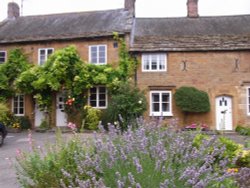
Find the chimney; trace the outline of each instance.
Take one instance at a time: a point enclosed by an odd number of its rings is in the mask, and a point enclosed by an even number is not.
[[[124,8],[129,11],[133,14],[134,17],[135,15],[135,1],[137,0],[125,0],[125,3]]]
[[[190,18],[195,18],[199,17],[198,12],[198,0],[187,0],[187,16]]]
[[[20,15],[20,9],[18,4],[14,2],[10,2],[9,4],[8,2],[8,19],[15,19],[19,17]]]

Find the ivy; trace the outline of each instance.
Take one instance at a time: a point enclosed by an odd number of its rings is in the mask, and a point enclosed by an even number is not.
[[[31,64],[29,64],[27,59],[25,55],[23,53],[21,49],[14,49],[9,52],[9,56],[6,63],[1,64],[0,67],[0,100],[5,100],[14,95],[18,90],[15,85],[15,82],[17,78],[21,75],[21,73],[27,70],[31,67]]]

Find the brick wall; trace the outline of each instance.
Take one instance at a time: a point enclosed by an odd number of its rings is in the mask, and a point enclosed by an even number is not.
[[[11,49],[18,48],[22,48],[27,56],[30,62],[36,64],[38,64],[38,49],[41,48],[54,48],[54,50],[57,50],[66,47],[70,45],[75,45],[77,49],[79,54],[83,61],[88,62],[89,54],[89,46],[92,45],[96,45],[103,44],[107,45],[107,60],[108,64],[112,64],[114,67],[118,66],[118,58],[119,60],[118,51],[118,47],[114,47],[114,43],[117,42],[111,37],[109,38],[92,39],[88,40],[81,40],[63,41],[59,42],[53,41],[49,42],[31,43],[16,44],[4,45],[0,45],[0,50],[7,51],[7,54]],[[29,116],[30,120],[34,126],[34,101],[32,100],[32,96],[26,96],[25,99],[25,115]],[[53,104],[52,119],[52,124],[56,126],[56,102],[55,104],[56,99],[56,95],[52,93],[54,100]],[[10,108],[11,106],[11,101],[9,104]]]
[[[231,96],[233,101],[232,102],[233,123],[234,129],[237,124],[250,124],[250,116],[247,116],[246,103],[247,103],[246,96],[246,90],[247,84],[242,83],[245,81],[250,81],[250,55],[249,51],[243,51],[239,52],[171,52],[167,53],[167,72],[141,72],[141,66],[139,66],[137,73],[137,81],[140,88],[147,91],[147,98],[149,99],[149,86],[175,86],[172,90],[174,94],[176,89],[182,86],[193,86],[208,93],[211,105],[211,112],[200,115],[190,115],[187,121],[191,123],[192,121],[200,122],[204,122],[210,125],[211,128],[215,129],[215,99],[217,96],[224,95]],[[179,117],[183,124],[183,113],[173,104],[173,109],[174,117]],[[183,70],[183,61],[186,61],[186,70]],[[145,113],[148,117],[149,112]]]

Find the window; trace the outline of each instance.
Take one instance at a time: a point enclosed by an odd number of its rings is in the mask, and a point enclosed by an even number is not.
[[[160,54],[143,54],[142,57],[142,71],[146,72],[147,71],[165,71],[167,70],[166,65],[167,57],[166,59],[166,54],[162,54],[162,53]]]
[[[96,45],[94,46],[89,46],[89,62],[93,64],[101,65],[103,64],[107,64],[107,56],[106,45]]]
[[[150,94],[150,116],[172,116],[172,99],[171,92],[169,91],[151,91]]]
[[[247,114],[250,115],[250,87],[248,87],[247,90]]]
[[[0,51],[0,64],[4,63],[6,60],[6,52],[4,51]]]
[[[106,108],[107,106],[107,91],[106,87],[102,86],[97,86],[99,87],[94,87],[90,89],[90,91],[89,102],[90,106],[97,108]]]
[[[51,55],[53,53],[54,49],[52,48],[46,48],[42,49],[39,49],[39,55],[38,59],[39,65],[43,65],[47,60],[50,54]]]
[[[24,114],[24,96],[23,94],[20,94],[16,95],[13,99],[13,113],[18,116],[23,116]]]

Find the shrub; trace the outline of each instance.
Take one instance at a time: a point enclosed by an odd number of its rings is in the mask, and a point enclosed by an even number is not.
[[[71,140],[65,143],[59,131],[58,133],[57,139],[55,144],[48,144],[46,147],[46,154],[43,153],[43,149],[39,148],[32,144],[30,147],[32,147],[32,153],[28,152],[24,152],[18,151],[17,158],[18,165],[16,166],[18,179],[20,183],[23,187],[61,187],[60,181],[64,181],[67,186],[70,182],[67,181],[67,175],[66,171],[72,173],[75,177],[77,174],[77,167],[81,162],[83,160],[82,156],[84,156],[85,151],[78,137],[75,137]],[[29,135],[29,139],[31,142],[32,138],[31,132]]]
[[[110,122],[119,122],[120,128],[124,131],[127,127],[127,125],[130,125],[134,123],[136,118],[137,118],[143,115],[143,114],[146,110],[146,99],[144,93],[142,92],[136,87],[128,83],[123,83],[112,93],[109,106],[107,110],[107,116],[109,116]]]
[[[201,91],[193,87],[179,87],[181,88],[177,89],[175,95],[174,93],[174,98],[177,106],[181,108],[182,111],[187,112],[206,112],[210,111],[210,105],[209,98],[207,93],[203,91]]]
[[[6,122],[7,124],[6,120],[8,116],[9,112],[9,110],[6,104],[2,103],[0,103],[0,122],[6,125],[7,125]]]
[[[243,147],[239,144],[236,143],[232,140],[228,138],[224,137],[220,137],[219,140],[219,147],[223,147],[223,146],[225,147],[225,151],[224,151],[222,156],[225,158],[229,158],[227,159],[232,160],[239,156],[239,155],[242,151],[242,149]]]
[[[250,150],[246,151],[248,150],[243,150],[242,153],[238,159],[237,158],[236,165],[239,167],[246,167],[250,168]]]
[[[100,110],[93,108],[90,106],[85,106],[84,109],[85,113],[84,122],[84,128],[90,130],[96,130],[98,129],[99,121],[100,123],[101,112]]]
[[[195,136],[195,132],[178,133],[151,124],[142,126],[137,129],[133,130],[129,128],[122,133],[113,126],[110,125],[109,134],[96,135],[94,140],[89,140],[84,146],[77,134],[67,142],[63,142],[61,137],[61,141],[49,147],[46,151],[33,147],[33,152],[29,153],[19,153],[18,158],[18,174],[19,182],[25,187],[94,187],[98,188],[105,187],[188,187],[213,187],[217,188],[222,187],[237,187],[233,178],[234,174],[228,174],[226,171],[227,160],[219,159],[218,163],[214,164],[216,157],[223,153],[223,148],[217,148],[217,144],[215,139],[205,139],[198,149],[192,145]],[[213,152],[208,153],[206,148],[213,148]]]
[[[237,132],[242,135],[245,135],[250,136],[250,128],[246,127],[241,127],[243,126],[238,125],[235,130]]]
[[[23,129],[30,129],[31,128],[31,124],[29,120],[28,116],[16,116],[15,119],[15,121],[19,123],[20,124],[20,128]]]

